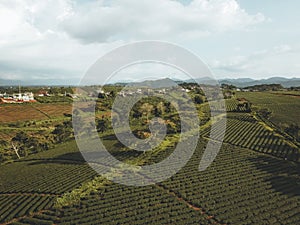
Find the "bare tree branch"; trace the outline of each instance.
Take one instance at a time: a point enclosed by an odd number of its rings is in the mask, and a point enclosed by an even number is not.
[[[19,160],[21,158],[18,152],[19,150],[14,144],[13,142],[11,143],[14,150]]]

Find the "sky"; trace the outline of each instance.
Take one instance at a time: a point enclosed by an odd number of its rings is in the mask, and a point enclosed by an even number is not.
[[[49,82],[59,80],[68,84],[77,83],[95,61],[110,51],[125,44],[145,40],[159,40],[177,44],[193,52],[208,65],[216,78],[245,78],[262,79],[275,76],[291,78],[300,76],[300,31],[298,21],[300,21],[300,0],[198,0],[91,0],[0,0],[0,79],[33,81],[38,80]],[[167,69],[160,66],[137,67],[117,76],[119,80],[129,80],[144,72],[148,77],[152,74],[177,74],[172,68]]]

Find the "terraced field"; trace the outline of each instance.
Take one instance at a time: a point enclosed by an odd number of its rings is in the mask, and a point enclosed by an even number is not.
[[[225,99],[225,103],[226,111],[228,112],[232,112],[236,111],[238,102],[236,99],[227,99],[226,101]],[[210,107],[208,103],[205,103],[200,105],[200,110],[203,112],[210,112]],[[214,103],[213,105],[217,108],[222,108],[221,105],[221,103]]]
[[[48,152],[43,152],[39,154],[33,155],[23,160],[5,165],[1,165],[0,182],[0,223],[14,218],[18,218],[32,213],[41,211],[52,207],[56,197],[78,186],[83,182],[92,178],[95,176],[95,172],[83,163],[77,151],[75,143],[68,143],[67,145],[63,145],[58,148]]]
[[[194,155],[188,163],[178,174],[164,182],[145,187],[132,187],[116,184],[110,184],[90,195],[82,198],[78,204],[58,208],[54,207],[55,199],[64,193],[70,191],[84,182],[92,179],[96,175],[83,161],[80,155],[77,151],[75,143],[71,142],[51,151],[39,153],[19,162],[1,166],[1,177],[0,196],[2,213],[0,223],[17,224],[93,224],[97,223],[106,224],[296,224],[300,219],[300,187],[299,164],[278,159],[266,154],[239,147],[224,144],[221,151],[211,166],[204,172],[198,172],[199,163],[206,142],[201,141],[198,146]]]
[[[254,104],[254,106],[261,108],[265,108],[269,109],[272,113],[270,119],[274,123],[278,125],[284,124],[292,124],[292,123],[300,125],[300,100],[299,96],[297,97],[290,95],[279,94],[275,92],[236,92],[237,97],[244,97]]]
[[[299,161],[299,157],[300,153],[299,148],[289,141],[282,136],[278,134],[269,127],[266,127],[266,125],[254,118],[251,114],[243,113],[227,113],[227,120],[226,131],[225,135],[224,142],[229,143],[233,145],[250,149],[262,152],[271,154],[278,157],[285,158],[295,161]],[[221,130],[219,127],[223,125],[218,121],[215,127],[216,134],[218,130],[221,135]],[[203,136],[208,137],[210,132],[210,128],[208,128],[203,132]]]

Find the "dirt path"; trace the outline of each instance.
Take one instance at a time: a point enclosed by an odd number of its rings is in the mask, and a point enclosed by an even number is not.
[[[222,225],[226,225],[225,224],[217,220],[213,215],[209,215],[203,208],[200,208],[192,204],[192,203],[185,199],[180,196],[179,196],[173,191],[169,189],[164,185],[160,183],[157,183],[156,186],[160,189],[175,197],[178,201],[182,202],[190,208],[191,208],[196,211],[199,211],[200,214],[206,216],[207,221],[208,220],[212,220],[210,221],[214,224]]]
[[[0,224],[1,225],[8,225],[12,223],[20,221],[22,219],[27,218],[31,218],[36,215],[39,215],[49,210],[42,210],[37,212],[36,212],[29,214],[31,215],[26,215],[16,218],[13,219],[4,223]]]
[[[45,112],[41,110],[36,107],[35,107],[32,105],[30,106],[44,115],[48,118],[51,119],[51,116],[50,116]]]

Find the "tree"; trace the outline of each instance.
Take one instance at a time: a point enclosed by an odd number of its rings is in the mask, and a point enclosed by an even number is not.
[[[132,112],[132,114],[133,118],[137,119],[141,117],[142,116],[142,112],[136,107],[133,107]]]
[[[27,142],[29,137],[28,136],[25,132],[21,131],[22,132],[18,132],[15,137],[12,138],[13,143],[14,142],[18,142],[24,144]]]
[[[98,98],[102,99],[106,98],[106,97],[105,93],[99,93],[98,96]]]
[[[58,142],[63,142],[68,140],[72,138],[74,134],[73,133],[72,126],[72,122],[70,121],[66,121],[62,124],[56,125],[54,131],[51,133],[54,134],[54,139]]]
[[[173,122],[169,120],[166,122],[167,128],[167,133],[170,134],[174,134],[178,132],[177,126],[176,123]]]
[[[196,104],[200,104],[204,102],[204,97],[200,95],[195,95],[194,100],[194,101]]]
[[[141,107],[142,113],[146,115],[147,119],[147,121],[149,120],[149,116],[153,109],[153,105],[152,105],[148,103],[144,103]]]
[[[18,158],[20,158],[20,155],[24,156],[27,155],[26,149],[26,145],[29,139],[29,137],[25,132],[21,131],[22,132],[18,132],[11,140],[12,149],[13,149]]]
[[[115,93],[112,89],[112,91],[110,91],[109,96],[113,98],[117,95]]]
[[[13,151],[14,149],[16,156],[17,154],[18,159],[20,159],[21,158],[19,154],[19,148],[17,148],[15,144],[12,142]]]
[[[5,161],[5,157],[4,157],[3,153],[0,152],[0,163],[4,161]]]
[[[101,133],[105,132],[108,128],[108,122],[103,116],[102,119],[98,120],[96,125],[97,131],[97,132],[101,132]]]
[[[25,133],[23,131],[17,133],[16,136],[11,139],[11,145],[13,150],[19,159],[22,156],[26,156],[27,154],[39,152],[41,150],[46,150],[48,149],[48,145],[46,144],[41,144],[37,138],[35,137],[29,136]]]
[[[30,152],[32,153],[36,153],[42,150],[42,146],[37,138],[33,137],[29,137],[27,143],[25,144],[25,148],[32,151]]]
[[[157,106],[157,109],[161,116],[162,115],[165,113],[165,106],[163,102],[159,102]]]

